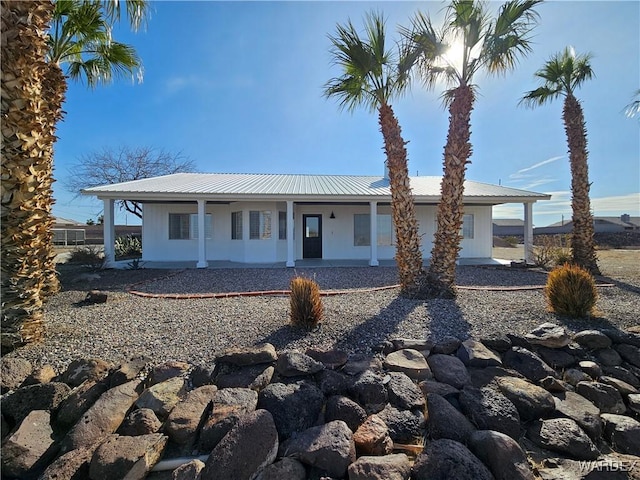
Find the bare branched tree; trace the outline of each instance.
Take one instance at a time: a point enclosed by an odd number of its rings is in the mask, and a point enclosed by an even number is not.
[[[196,171],[195,163],[181,154],[145,146],[132,148],[125,146],[117,148],[105,147],[100,150],[83,155],[73,164],[65,181],[65,186],[71,193],[79,193],[81,189],[102,185],[132,181],[157,176]],[[142,210],[139,204],[132,201],[123,200],[118,202],[120,207],[142,219]]]

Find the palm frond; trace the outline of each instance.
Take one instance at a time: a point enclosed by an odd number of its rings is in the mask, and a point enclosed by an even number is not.
[[[443,32],[436,29],[428,15],[418,11],[411,20],[411,28],[400,27],[399,32],[404,39],[401,56],[400,64],[403,72],[417,70],[426,88],[433,88],[438,79],[451,73],[451,71],[435,64],[444,55],[449,47],[445,41]]]
[[[527,93],[520,102],[531,107],[541,105],[562,95],[574,95],[575,90],[587,80],[592,78],[594,74],[590,64],[591,54],[577,55],[572,47],[566,47],[564,50],[555,54],[534,74],[538,79],[542,80],[542,85],[538,88]]]
[[[485,48],[486,63],[489,73],[503,73],[516,67],[518,59],[527,55],[533,50],[529,35],[537,24],[540,15],[533,9],[541,0],[512,0],[505,3],[501,8],[486,37]]]
[[[537,106],[540,106],[556,98],[561,95],[562,90],[559,88],[554,89],[546,86],[543,86],[531,91],[527,92],[520,101],[519,103],[529,108],[533,108]]]
[[[122,4],[125,4],[126,11],[130,26],[134,31],[138,31],[141,27],[146,28],[147,23],[151,15],[151,3],[146,0],[94,0],[95,3],[99,3],[103,5],[108,20],[112,23],[120,21],[121,16]]]
[[[61,65],[66,65],[66,71],[70,78],[76,80],[85,80],[92,89],[102,83],[110,83],[114,77],[140,76],[141,68],[141,61],[132,46],[114,41],[111,36],[111,25],[105,13],[103,2],[84,0],[62,0],[55,3],[53,23],[48,40],[49,44],[48,61]]]
[[[344,25],[337,24],[335,35],[330,35],[332,63],[342,69],[342,75],[332,79],[324,86],[324,97],[337,97],[341,108],[352,110],[359,106],[365,106],[373,110],[383,103],[388,103],[392,96],[402,91],[407,85],[405,66],[398,66],[398,55],[386,47],[384,16],[378,12],[370,12],[365,17],[365,27],[362,37],[350,20]]]
[[[625,107],[625,113],[627,117],[632,118],[640,115],[640,88],[634,94],[635,99],[630,104]]]

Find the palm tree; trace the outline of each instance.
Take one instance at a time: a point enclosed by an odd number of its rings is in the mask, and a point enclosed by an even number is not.
[[[595,275],[600,273],[597,263],[597,257],[595,248],[593,219],[591,211],[589,191],[587,139],[585,120],[581,104],[575,96],[575,91],[587,80],[593,78],[593,72],[590,64],[591,54],[577,55],[573,48],[569,47],[551,57],[540,70],[536,71],[535,76],[542,80],[542,86],[525,94],[521,102],[530,107],[542,105],[564,95],[563,118],[569,153],[571,177],[573,231],[571,243],[573,262]]]
[[[433,88],[438,81],[444,81],[448,88],[443,95],[443,100],[449,111],[449,126],[444,153],[444,172],[441,185],[441,198],[437,211],[437,225],[427,278],[429,296],[451,298],[455,297],[455,275],[456,261],[460,250],[461,232],[464,211],[463,194],[466,168],[473,150],[470,141],[470,119],[475,100],[477,87],[473,82],[474,74],[485,68],[490,74],[500,74],[514,68],[519,57],[531,51],[529,34],[535,25],[538,15],[533,8],[542,0],[512,0],[502,5],[496,18],[492,18],[485,3],[469,0],[454,0],[447,8],[444,26],[439,30],[433,27],[430,17],[419,12],[412,19],[411,28],[402,28],[401,32],[409,44],[408,61],[416,66],[426,87]],[[450,45],[452,51],[459,49],[460,58],[454,58],[442,53],[444,44]]]
[[[372,111],[378,111],[379,123],[383,137],[392,198],[392,214],[397,240],[396,255],[402,294],[409,296],[419,296],[420,279],[422,272],[422,257],[414,201],[409,180],[405,142],[402,136],[401,129],[390,102],[393,96],[401,93],[406,84],[406,72],[397,63],[397,56],[385,46],[385,28],[382,14],[370,13],[365,17],[365,30],[366,38],[362,39],[350,21],[344,26],[338,24],[336,36],[329,36],[332,46],[331,54],[334,61],[342,70],[342,75],[329,81],[325,86],[325,97],[337,97],[340,101],[340,107],[352,111],[357,107],[363,106]]]
[[[49,244],[51,198],[49,194],[52,180],[49,153],[45,146],[53,141],[48,130],[42,127],[45,121],[42,111],[47,99],[42,89],[42,82],[47,70],[45,55],[47,51],[46,32],[53,9],[51,2],[20,2],[2,0],[1,18],[2,22],[2,168],[1,248],[2,349],[4,353],[21,343],[39,339],[42,333],[42,291],[46,283],[41,269],[44,262],[50,258],[52,249]]]
[[[55,142],[56,124],[63,116],[62,107],[66,91],[66,80],[60,66],[68,62],[70,78],[77,79],[84,75],[90,85],[112,80],[112,70],[117,74],[138,68],[140,63],[132,49],[111,40],[109,21],[117,21],[122,3],[116,0],[101,2],[94,0],[75,1],[63,0],[54,3],[49,0],[18,2],[2,0],[2,89],[3,93],[2,112],[3,117],[2,170],[2,345],[5,352],[19,345],[40,339],[43,332],[42,318],[44,301],[59,289],[55,266],[52,232],[53,146]],[[148,10],[143,0],[125,2],[131,25],[137,27],[142,23]]]

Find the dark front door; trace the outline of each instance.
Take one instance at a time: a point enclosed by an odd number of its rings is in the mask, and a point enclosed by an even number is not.
[[[303,258],[322,258],[322,215],[303,215]]]

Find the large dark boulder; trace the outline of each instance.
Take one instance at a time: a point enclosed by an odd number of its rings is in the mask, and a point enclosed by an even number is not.
[[[313,384],[305,382],[290,384],[272,383],[260,392],[258,400],[258,408],[267,410],[272,414],[280,439],[286,439],[296,432],[304,431],[315,424],[322,409],[325,399],[323,393]]]
[[[518,411],[512,402],[506,397],[500,393],[489,387],[484,387],[479,389],[474,387],[466,387],[460,395],[459,400],[463,411],[479,429],[486,430],[495,430],[506,434],[515,439],[518,439],[520,435],[520,419]]]
[[[242,417],[239,421],[217,445],[212,451],[200,475],[200,480],[252,480],[267,466],[275,460],[279,448],[278,435],[272,415],[267,410],[257,410]]]
[[[308,429],[300,433],[283,445],[283,450],[286,456],[295,458],[308,465],[325,471],[333,477],[342,478],[345,474],[349,465],[356,459],[356,451],[352,432],[344,422],[338,420]]]
[[[494,480],[493,476],[487,467],[466,447],[461,443],[448,439],[439,439],[429,443],[425,450],[417,458],[412,470],[412,479],[417,480]]]
[[[557,373],[537,355],[527,349],[520,347],[514,347],[503,355],[503,362],[506,367],[511,368],[515,370],[533,382],[538,382],[548,376],[557,377]]]

